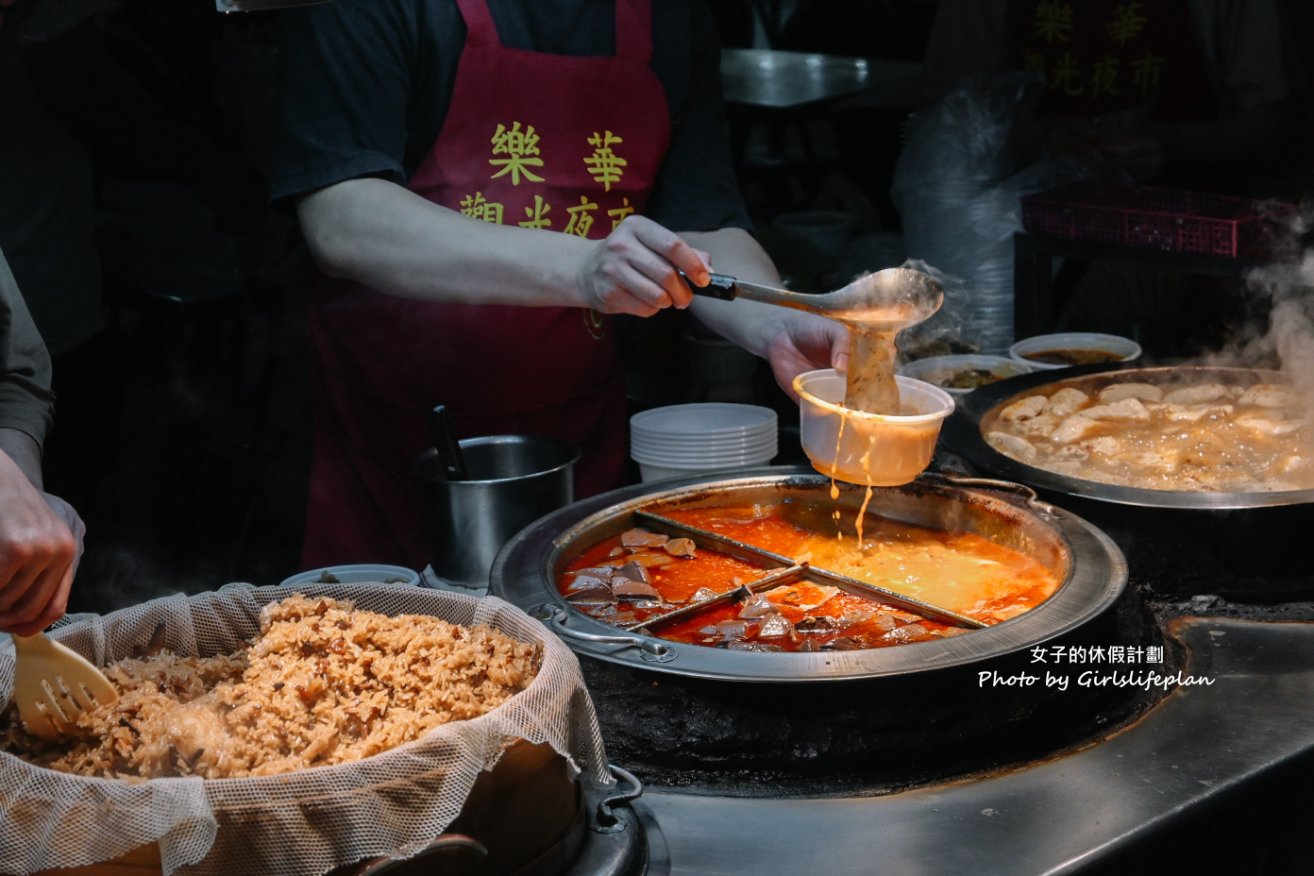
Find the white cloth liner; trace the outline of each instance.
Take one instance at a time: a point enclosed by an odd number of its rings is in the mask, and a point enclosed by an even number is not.
[[[165,648],[178,654],[207,656],[235,651],[257,633],[260,608],[293,592],[353,600],[358,608],[390,615],[423,613],[467,626],[484,624],[542,648],[542,667],[528,688],[484,716],[435,728],[417,741],[360,761],[274,776],[215,780],[168,778],[134,782],[76,776],[38,767],[0,750],[0,872],[18,874],[104,862],[146,844],[159,843],[164,874],[315,874],[370,857],[412,855],[440,835],[457,816],[479,773],[496,765],[507,745],[519,739],[548,744],[595,784],[612,785],[595,714],[574,654],[540,623],[502,599],[388,584],[314,584],[291,589],[236,584],[190,597],[179,594],[58,627],[50,635],[101,665],[123,658],[148,643],[161,620],[166,624]],[[0,701],[9,703],[16,671],[12,648],[0,648]]]

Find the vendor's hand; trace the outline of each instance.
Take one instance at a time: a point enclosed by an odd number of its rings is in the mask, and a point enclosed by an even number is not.
[[[705,285],[709,280],[706,254],[695,249],[674,233],[652,221],[639,216],[629,216],[607,237],[594,243],[577,274],[577,284],[585,305],[603,313],[622,313],[646,317],[668,307],[686,308],[692,299],[692,293],[676,272],[683,271],[696,285]]]
[[[57,497],[38,491],[8,457],[0,455],[0,564],[0,631],[28,636],[43,629],[64,615],[86,527],[73,508]]]
[[[797,402],[798,397],[793,387],[793,378],[799,374],[811,370],[832,367],[841,372],[847,371],[849,344],[848,331],[840,322],[805,313],[790,313],[785,320],[772,324],[765,334],[765,355],[778,383],[791,399]]]

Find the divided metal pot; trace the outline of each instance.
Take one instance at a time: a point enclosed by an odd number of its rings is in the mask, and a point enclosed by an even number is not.
[[[1055,572],[1062,583],[1054,595],[1033,610],[998,625],[950,638],[883,648],[833,652],[771,653],[732,651],[668,641],[598,622],[570,606],[554,584],[564,563],[589,546],[631,527],[639,509],[753,504],[797,500],[829,502],[830,480],[808,469],[752,469],[733,479],[693,478],[630,487],[576,503],[543,518],[518,534],[498,556],[491,573],[491,591],[544,620],[579,654],[605,662],[693,678],[763,682],[835,681],[900,675],[965,665],[1026,649],[1066,633],[1103,613],[1120,595],[1128,578],[1123,554],[1109,537],[1083,519],[1023,494],[966,488],[925,478],[903,487],[875,489],[868,513],[933,528],[971,531],[1032,556]],[[864,489],[845,485],[836,503],[853,510],[861,504]]]

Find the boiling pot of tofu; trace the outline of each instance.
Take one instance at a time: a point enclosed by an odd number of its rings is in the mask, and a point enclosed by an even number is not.
[[[1068,493],[1144,505],[1175,504],[1227,507],[1306,503],[1314,500],[1314,406],[1301,388],[1276,372],[1251,369],[1184,365],[1147,368],[1096,366],[1070,371],[1031,374],[996,384],[966,403],[957,424],[945,433],[952,448],[983,465],[990,473]]]

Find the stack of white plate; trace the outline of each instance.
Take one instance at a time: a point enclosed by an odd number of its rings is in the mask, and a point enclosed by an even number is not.
[[[760,406],[726,403],[695,403],[654,408],[631,417],[631,457],[639,463],[642,481],[649,481],[767,464],[777,453],[777,417],[774,410]]]

